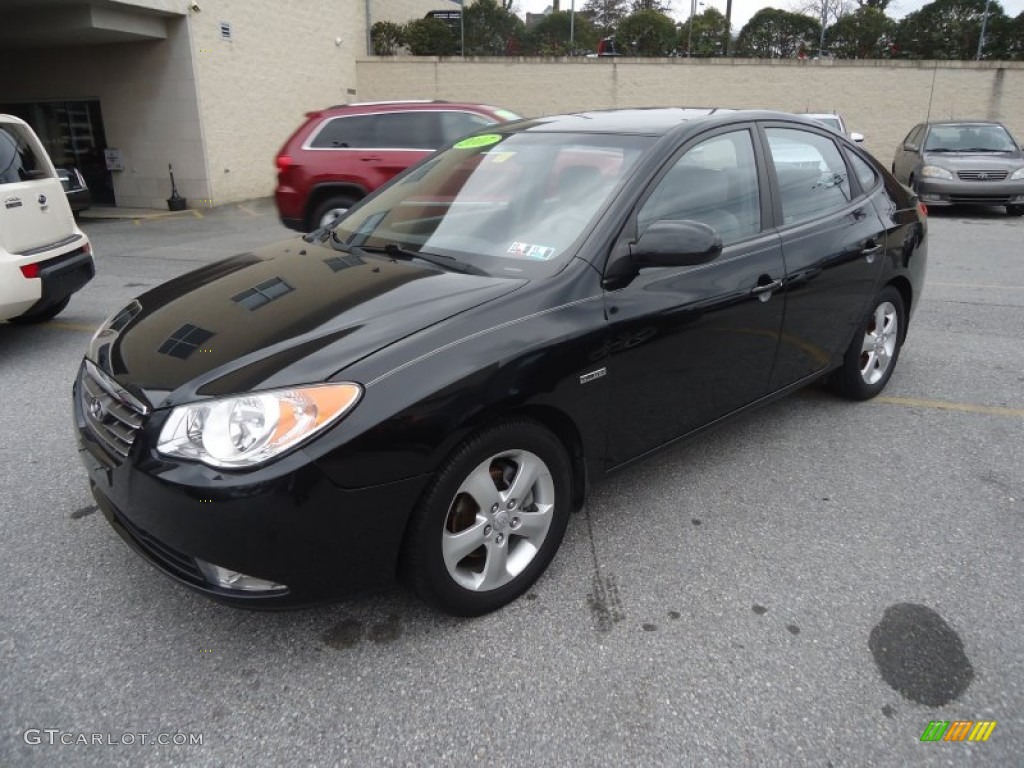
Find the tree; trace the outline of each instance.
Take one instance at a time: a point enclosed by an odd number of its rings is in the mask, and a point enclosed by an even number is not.
[[[569,12],[554,12],[547,15],[530,30],[528,49],[531,53],[547,56],[563,56],[579,51],[592,51],[597,47],[598,34],[593,24],[582,14],[576,14],[573,24]],[[569,43],[571,23],[573,27],[573,46]]]
[[[804,15],[767,7],[756,13],[740,32],[737,41],[737,51],[739,55],[760,58],[791,58],[817,49],[820,36],[821,26],[817,21]]]
[[[455,51],[456,41],[449,28],[445,22],[435,18],[416,19],[406,24],[403,31],[403,37],[412,54],[418,56],[445,56],[450,55]]]
[[[391,22],[375,22],[371,28],[371,37],[374,54],[380,56],[393,56],[404,43],[404,30],[401,25]]]
[[[825,30],[826,49],[838,58],[849,59],[868,59],[889,57],[895,34],[896,24],[877,8],[863,6],[853,13],[843,17]]]
[[[499,4],[498,0],[479,0],[471,5],[463,6],[466,55],[502,55],[506,54],[510,41],[517,37],[521,37],[525,29],[523,22],[516,16],[506,9],[503,2]]]
[[[631,13],[635,13],[641,11],[648,11],[653,10],[667,15],[671,8],[671,0],[664,2],[660,0],[632,0],[630,4]]]
[[[896,47],[900,55],[913,59],[967,60],[975,58],[986,4],[986,0],[936,0],[917,11],[910,14],[898,23],[896,31]],[[989,5],[988,27],[997,31],[1006,23],[1006,16],[1000,4],[994,0]],[[996,50],[986,46],[986,58],[998,58]]]
[[[583,7],[583,12],[589,15],[597,29],[603,34],[608,34],[613,31],[620,20],[626,17],[629,11],[629,0],[587,0]]]
[[[686,51],[689,45],[689,55],[707,57],[724,53],[723,45],[726,37],[730,32],[726,18],[721,12],[714,8],[710,8],[702,13],[693,17],[680,25],[677,47],[680,51]]]
[[[639,56],[655,57],[668,55],[674,49],[677,33],[675,22],[664,14],[653,10],[635,12],[623,19],[618,25],[616,37],[621,49],[628,50]]]

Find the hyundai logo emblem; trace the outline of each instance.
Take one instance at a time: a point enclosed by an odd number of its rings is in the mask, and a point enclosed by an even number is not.
[[[986,173],[979,173],[978,175],[978,179],[981,180],[987,180],[988,178],[988,174]]]
[[[94,420],[101,421],[104,415],[105,411],[102,401],[99,397],[94,397],[90,402],[88,406],[89,413]]]
[[[47,203],[47,199],[45,195],[41,193],[38,197],[38,202],[41,206],[45,206]]]

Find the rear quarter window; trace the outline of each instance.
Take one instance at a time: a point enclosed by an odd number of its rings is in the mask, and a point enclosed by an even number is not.
[[[22,126],[15,124],[0,124],[0,184],[10,184],[50,177],[45,159],[37,153],[31,134]]]

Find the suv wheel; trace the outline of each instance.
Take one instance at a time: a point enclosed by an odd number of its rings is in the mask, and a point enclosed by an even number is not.
[[[310,222],[313,229],[324,227],[345,214],[357,202],[354,197],[347,195],[336,195],[324,199],[316,208]]]

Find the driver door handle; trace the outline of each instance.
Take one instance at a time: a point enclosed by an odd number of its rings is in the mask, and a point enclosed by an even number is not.
[[[760,296],[764,294],[768,294],[782,287],[782,279],[777,279],[765,284],[760,284],[751,289],[751,294]]]

